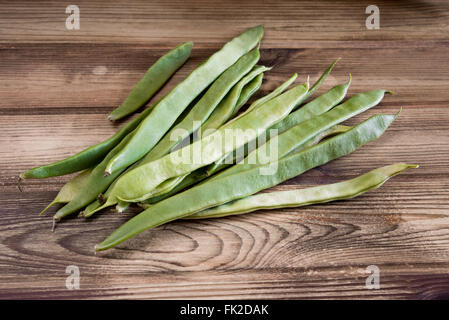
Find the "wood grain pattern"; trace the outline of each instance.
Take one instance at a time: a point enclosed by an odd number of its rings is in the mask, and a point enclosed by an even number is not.
[[[449,90],[449,7],[447,1],[377,1],[381,11],[381,30],[365,30],[365,7],[372,3],[343,1],[167,1],[163,2],[134,0],[124,2],[78,1],[81,11],[81,31],[65,30],[65,5],[55,1],[0,1],[0,169],[0,298],[108,299],[112,298],[159,299],[168,298],[263,299],[361,299],[426,299],[449,298]],[[296,209],[273,210],[236,217],[198,221],[179,221],[146,232],[110,251],[95,254],[92,247],[139,210],[135,208],[122,215],[108,211],[90,220],[71,218],[63,221],[52,234],[50,216],[36,216],[69,177],[25,181],[23,194],[16,187],[17,175],[27,168],[60,159],[111,135],[120,124],[111,124],[106,119],[107,113],[120,103],[133,85],[158,57],[179,42],[193,40],[195,44],[191,59],[170,81],[159,96],[180,81],[201,61],[245,28],[262,22],[267,30],[262,45],[262,63],[275,67],[266,76],[259,95],[266,93],[296,71],[303,82],[309,74],[313,81],[336,56],[342,58],[320,92],[346,80],[349,73],[354,77],[348,95],[377,88],[388,88],[397,94],[387,96],[379,106],[347,122],[351,125],[378,112],[396,112],[402,107],[401,115],[384,136],[352,154],[310,171],[273,189],[278,190],[337,182],[390,163],[401,161],[421,164],[419,169],[412,169],[392,179],[381,188],[351,200]],[[378,291],[365,289],[366,267],[373,264],[381,269],[381,287]],[[81,290],[66,290],[67,265],[79,266],[81,274]]]

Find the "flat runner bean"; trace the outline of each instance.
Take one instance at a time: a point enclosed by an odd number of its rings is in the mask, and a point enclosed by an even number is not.
[[[195,219],[216,218],[247,213],[262,210],[297,207],[305,206],[339,200],[351,199],[368,191],[378,188],[384,184],[387,180],[409,168],[418,168],[418,165],[413,165],[402,163],[398,163],[376,169],[352,179],[337,183],[301,189],[264,193],[251,196],[215,207],[201,211],[190,216],[185,217],[184,219]]]
[[[143,77],[134,87],[122,104],[111,112],[108,117],[109,120],[114,121],[122,118],[134,112],[146,104],[149,100],[166,82],[186,61],[189,57],[193,46],[193,42],[186,42],[179,45],[160,58],[148,69]]]

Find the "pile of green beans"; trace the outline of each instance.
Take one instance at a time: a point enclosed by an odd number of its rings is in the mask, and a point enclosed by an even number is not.
[[[299,189],[275,192],[269,192],[251,196],[222,205],[201,211],[187,217],[184,219],[196,219],[215,218],[241,214],[261,210],[296,207],[328,202],[338,200],[343,200],[352,198],[371,190],[378,188],[382,185],[390,178],[409,168],[417,168],[417,165],[413,165],[400,163],[378,168],[350,180],[345,181],[328,185]]]
[[[343,122],[379,104],[389,90],[379,89],[346,96],[351,83],[351,78],[312,98],[332,71],[339,59],[333,61],[311,87],[308,82],[292,85],[298,77],[296,73],[272,91],[258,97],[245,110],[244,107],[262,86],[264,75],[272,69],[258,64],[260,59],[260,45],[264,32],[263,26],[256,26],[245,31],[230,41],[190,73],[184,80],[126,124],[108,139],[63,160],[30,169],[19,176],[19,180],[46,178],[80,172],[67,182],[41,214],[56,204],[62,204],[53,217],[55,222],[75,212],[87,218],[109,206],[116,205],[116,211],[122,212],[132,204],[142,207],[143,211],[122,225],[96,247],[97,251],[109,249],[144,231],[178,219],[196,219],[217,218],[276,208],[298,207],[332,201],[349,199],[379,187],[391,177],[417,165],[398,163],[378,168],[350,180],[332,184],[277,192],[260,192],[284,182],[314,168],[349,154],[383,134],[399,114],[377,114],[352,127],[344,126]],[[134,87],[121,105],[108,114],[111,121],[121,119],[141,109],[187,60],[193,47],[193,42],[186,42],[174,48],[155,62]],[[226,141],[229,132],[234,133],[231,144]]]

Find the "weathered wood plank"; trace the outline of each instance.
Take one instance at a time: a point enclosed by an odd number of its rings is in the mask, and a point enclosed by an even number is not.
[[[365,24],[366,17],[365,8],[372,3],[368,1],[349,2],[321,1],[216,1],[203,0],[189,1],[118,1],[106,4],[101,2],[80,0],[76,2],[80,9],[80,30],[66,30],[65,23],[67,15],[65,11],[66,4],[55,1],[43,3],[32,1],[2,1],[2,9],[0,15],[0,41],[9,43],[22,42],[97,42],[119,43],[140,42],[149,43],[154,46],[173,44],[193,38],[196,42],[215,46],[217,41],[224,42],[232,35],[238,34],[244,28],[263,23],[268,27],[264,41],[264,46],[275,47],[301,47],[304,40],[311,42],[319,40],[424,40],[430,37],[435,40],[448,39],[449,24],[448,4],[445,0],[429,1],[376,1],[381,13],[381,29],[374,32],[366,29]]]
[[[153,298],[282,299],[305,298],[423,299],[448,298],[449,282],[449,90],[449,13],[447,1],[378,1],[381,12],[381,30],[370,31],[365,28],[367,2],[303,1],[172,1],[156,2],[132,0],[105,4],[95,1],[78,1],[81,11],[81,31],[65,31],[65,5],[55,1],[0,1],[0,121],[2,128],[0,149],[0,298],[99,298]],[[266,76],[259,94],[265,94],[296,71],[303,82],[309,74],[313,81],[337,56],[342,58],[320,92],[346,80],[349,73],[354,77],[349,94],[379,88],[391,89],[397,94],[387,96],[379,106],[347,122],[354,124],[376,113],[391,113],[403,108],[401,114],[385,135],[350,155],[308,172],[273,189],[282,190],[341,181],[380,166],[399,161],[421,164],[419,169],[411,169],[387,182],[383,187],[354,199],[296,209],[273,210],[236,217],[198,221],[179,221],[146,232],[110,251],[94,254],[93,246],[140,210],[136,207],[121,215],[108,210],[88,221],[78,218],[66,219],[51,233],[51,208],[47,216],[36,216],[56,194],[68,177],[25,181],[23,194],[16,189],[16,176],[26,168],[63,158],[113,134],[120,124],[110,124],[105,115],[121,102],[133,85],[156,59],[174,45],[187,40],[196,41],[191,59],[171,80],[159,95],[180,81],[200,62],[243,29],[261,23],[265,24],[261,63],[274,67]],[[380,268],[381,287],[378,291],[365,289],[366,267],[373,264]],[[81,290],[66,290],[67,265],[79,266],[81,274]]]
[[[299,209],[272,210],[262,214],[250,214],[238,217],[189,222],[176,222],[143,234],[114,250],[94,255],[92,244],[97,242],[132,214],[121,215],[106,213],[91,221],[71,218],[59,225],[54,233],[50,232],[51,223],[47,217],[38,217],[28,210],[41,202],[42,193],[25,194],[6,203],[3,207],[5,211],[0,218],[0,229],[2,237],[2,254],[0,261],[5,275],[0,286],[0,293],[29,297],[43,296],[66,297],[128,297],[177,298],[186,297],[243,298],[258,297],[262,298],[351,297],[378,297],[383,295],[397,297],[420,297],[430,290],[436,295],[443,294],[447,286],[449,223],[446,206],[432,210],[430,202],[439,207],[435,197],[420,197],[408,182],[398,177],[383,188],[353,200]],[[364,290],[365,273],[363,269],[372,264],[380,267],[384,291]],[[81,273],[81,291],[65,291],[65,267],[71,264],[79,266]],[[433,278],[437,287],[418,287],[426,278]],[[433,191],[442,189],[445,185],[435,185]],[[21,212],[16,211],[17,203],[21,203]],[[10,199],[20,194],[8,194]]]
[[[30,45],[26,44],[0,50],[0,55],[4,62],[0,66],[0,113],[14,114],[27,113],[73,113],[78,114],[108,112],[121,103],[134,85],[146,71],[166,50],[142,46],[85,45],[71,44]],[[354,76],[350,91],[352,93],[383,87],[394,91],[398,94],[388,99],[393,103],[409,105],[442,103],[449,102],[449,93],[446,89],[449,85],[449,41],[440,45],[416,49],[410,54],[410,47],[391,47],[361,48],[349,45],[345,48],[333,48],[331,43],[327,43],[328,47],[297,49],[270,49],[263,45],[261,52],[261,64],[275,67],[265,75],[266,81],[261,92],[272,89],[295,72],[299,72],[301,82],[309,75],[313,81],[335,58],[342,57],[323,88],[329,88],[337,83],[346,81],[350,72]],[[213,53],[212,49],[193,48],[191,57],[184,67],[179,70],[157,96],[162,95],[183,79],[206,57]],[[217,44],[223,44],[217,40]]]

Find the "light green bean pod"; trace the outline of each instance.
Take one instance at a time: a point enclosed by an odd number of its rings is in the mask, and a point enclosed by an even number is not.
[[[186,61],[190,55],[193,46],[193,42],[187,42],[179,45],[160,58],[148,69],[143,77],[134,87],[122,104],[111,112],[108,117],[109,120],[114,121],[122,118],[134,112],[146,104],[149,100],[166,82]]]
[[[61,204],[70,202],[75,196],[82,188],[85,184],[89,175],[93,169],[86,169],[81,172],[75,176],[64,185],[60,190],[57,195],[54,199],[45,209],[41,211],[39,215],[41,215],[45,212],[52,206],[55,204]]]
[[[115,147],[108,154],[101,163],[96,166],[89,175],[86,181],[82,187],[72,200],[57,211],[53,218],[57,221],[66,216],[80,210],[97,198],[97,196],[106,190],[108,186],[112,183],[119,174],[120,173],[113,174],[106,177],[103,176],[104,169],[108,161],[123,148],[123,147],[132,137],[135,131],[132,131]]]
[[[263,79],[264,75],[265,74],[261,73],[260,74],[256,76],[253,80],[244,87],[242,91],[236,104],[235,110],[238,110],[246,104],[253,95],[256,92],[260,89]]]
[[[257,166],[243,172],[226,176],[220,179],[212,180],[208,183],[201,184],[152,206],[128,221],[116,230],[100,244],[95,247],[97,251],[109,249],[134,236],[144,231],[177,219],[183,218],[203,210],[211,208],[238,199],[244,198],[285,181],[313,168],[324,164],[330,161],[349,154],[365,144],[380,137],[394,120],[397,115],[376,115],[363,122],[347,132],[340,134],[321,143],[294,154],[292,154],[277,161],[277,170],[273,174],[262,175],[260,170],[266,168],[272,164]]]
[[[182,112],[190,103],[197,96],[217,78],[222,73],[233,64],[242,56],[256,46],[260,41],[263,35],[263,26],[258,26],[247,30],[240,35],[229,42],[220,50],[214,54],[205,62],[194,70],[188,77],[169,92],[158,104],[153,111],[139,126],[132,139],[124,146],[122,150],[109,161],[105,169],[105,175],[111,174],[127,167],[141,158],[150,151],[170,128]]]
[[[275,192],[271,192],[254,195],[212,208],[201,211],[190,216],[185,217],[184,219],[195,219],[216,218],[247,213],[259,210],[265,210],[283,208],[298,207],[339,200],[351,199],[368,191],[378,188],[384,184],[387,180],[409,168],[418,168],[418,165],[413,165],[402,163],[397,163],[391,165],[378,168],[352,179],[337,183],[307,188]]]

